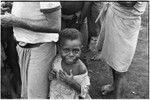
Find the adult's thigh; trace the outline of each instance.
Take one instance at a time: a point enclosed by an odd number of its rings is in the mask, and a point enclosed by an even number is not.
[[[54,43],[44,43],[46,44],[42,44],[40,47],[32,49],[31,51],[31,55],[28,69],[28,98],[40,98],[44,99],[48,98],[48,91],[49,87],[48,76],[48,70],[51,66],[51,62],[56,53],[55,47],[56,48]]]

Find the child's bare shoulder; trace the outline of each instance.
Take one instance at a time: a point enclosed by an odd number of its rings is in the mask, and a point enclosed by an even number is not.
[[[52,59],[52,63],[57,62],[57,61],[60,57],[60,55],[56,54],[58,55],[54,55],[56,56]]]
[[[57,55],[52,59],[51,63],[52,61],[51,66],[53,69],[54,65],[54,64],[58,63],[58,61],[60,57],[61,56]]]
[[[78,66],[80,74],[85,74],[87,71],[87,69],[84,63],[80,60],[78,62]]]

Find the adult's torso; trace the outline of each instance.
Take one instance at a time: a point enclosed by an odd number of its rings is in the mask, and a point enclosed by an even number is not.
[[[12,14],[13,14],[18,17],[22,18],[37,20],[45,19],[45,15],[40,11],[41,5],[40,7],[40,2],[15,2],[13,3]],[[55,38],[56,38],[58,34],[53,34],[39,32],[34,32],[30,30],[25,29],[17,27],[14,27],[13,32],[14,30],[14,35],[17,41],[20,41],[28,43],[32,43],[35,44],[33,43],[47,42],[51,42],[50,37],[52,37],[52,34],[54,37]],[[49,9],[51,9],[50,7]]]

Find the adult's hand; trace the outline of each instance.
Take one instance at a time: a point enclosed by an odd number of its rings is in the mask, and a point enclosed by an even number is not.
[[[132,7],[138,2],[136,1],[118,1],[119,4],[126,7]]]
[[[1,2],[1,15],[5,14],[6,12],[9,13],[11,12],[12,4],[11,2]]]
[[[1,25],[4,27],[8,27],[13,26],[14,22],[14,21],[16,18],[14,15],[7,13],[5,15],[1,15]]]

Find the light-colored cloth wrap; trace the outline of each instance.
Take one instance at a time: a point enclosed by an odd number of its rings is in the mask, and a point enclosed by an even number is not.
[[[49,43],[45,43],[39,46],[40,47],[30,48],[23,48],[19,46],[17,46],[17,49],[19,58],[19,62],[21,73],[22,84],[21,93],[21,97],[24,98],[36,99],[39,98],[44,99],[48,98],[48,91],[49,91],[48,87],[49,87],[48,79],[47,74],[48,76],[48,70],[51,64],[51,62],[56,53],[56,50],[55,43],[51,43],[53,42]]]
[[[141,24],[141,17],[140,15],[145,11],[146,5],[147,2],[139,2],[132,8],[134,9],[126,9],[118,4],[117,2],[111,2],[107,4],[106,4],[99,16],[102,23],[102,28],[100,34],[98,38],[97,44],[97,48],[101,50],[101,54],[103,59],[114,69],[119,72],[126,72],[128,69],[130,65],[134,55],[137,43],[138,37],[139,32]]]
[[[71,88],[63,82],[58,79],[55,79],[51,81],[50,86],[50,91],[49,95],[50,99],[78,99],[79,97],[80,96],[87,99],[90,99],[90,96],[88,95],[88,91],[90,83],[90,78],[89,80],[88,72],[84,73],[86,74],[77,75],[72,77],[81,85],[81,94],[78,94],[75,90]],[[61,60],[63,59],[59,56],[57,56],[53,63],[53,68],[56,72],[60,72],[58,71],[63,70],[61,66]]]

